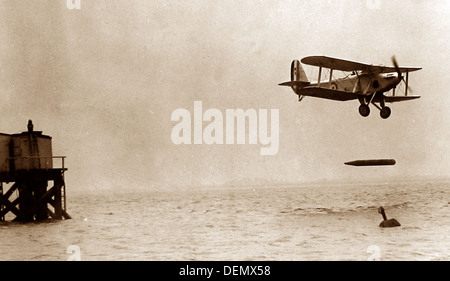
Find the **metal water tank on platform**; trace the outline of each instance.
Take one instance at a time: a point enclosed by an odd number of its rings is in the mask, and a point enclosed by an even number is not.
[[[45,169],[52,169],[52,156],[51,137],[42,134],[42,132],[24,132],[20,134],[15,134],[11,136],[11,153],[12,163],[10,163],[12,169],[16,170]]]
[[[0,133],[0,173],[4,173],[9,171],[9,162],[8,160],[10,156],[10,147],[11,135],[2,133]]]

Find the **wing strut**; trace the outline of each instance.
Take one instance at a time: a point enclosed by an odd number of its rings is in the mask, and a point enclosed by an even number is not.
[[[322,71],[322,67],[319,67],[318,82],[318,87],[320,87],[321,81]]]
[[[330,84],[330,89],[332,86],[331,87],[332,83],[332,80],[333,70],[331,67],[330,72],[330,76],[329,80]]]
[[[356,93],[358,89],[358,92],[362,91],[361,90],[361,83],[360,79],[361,79],[357,71],[355,71],[355,73],[357,77],[357,83],[356,81],[352,92],[355,93]]]
[[[409,73],[407,70],[406,74],[406,78],[405,83],[406,83],[405,92],[405,96],[409,95],[408,94],[408,85],[409,77]]]
[[[369,82],[366,88],[363,93],[365,96],[367,94],[372,84],[372,77],[370,77],[370,84]]]

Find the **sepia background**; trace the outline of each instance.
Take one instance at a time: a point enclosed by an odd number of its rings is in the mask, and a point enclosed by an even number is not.
[[[33,120],[35,128],[53,137],[54,155],[67,155],[67,183],[69,191],[135,188],[168,188],[172,186],[215,185],[247,183],[290,183],[324,181],[358,181],[449,176],[450,153],[449,148],[450,99],[447,90],[450,3],[446,1],[203,1],[81,0],[81,9],[68,9],[65,1],[2,1],[0,5],[0,59],[1,133],[17,133],[25,130],[28,119]],[[392,117],[382,121],[376,109],[367,119],[359,116],[356,101],[343,103],[306,97],[300,104],[291,90],[277,85],[290,79],[290,62],[315,53],[368,63],[390,65],[393,54],[403,66],[420,66],[424,69],[410,75],[410,85],[421,100],[392,104]],[[276,156],[262,156],[258,153],[261,145],[173,145],[170,136],[174,123],[170,121],[171,113],[179,107],[192,111],[195,100],[203,101],[203,109],[214,108],[224,111],[228,108],[280,109],[280,148]],[[347,161],[372,158],[395,158],[398,164],[392,168],[355,169],[342,164]]]
[[[0,132],[11,134],[25,131],[28,119],[32,119],[36,130],[53,137],[53,154],[67,156],[65,179],[70,220],[28,224],[5,222],[1,224],[0,260],[291,260],[449,260],[450,246],[449,232],[450,121],[448,92],[450,1],[378,0],[218,1],[81,0],[81,9],[68,9],[67,0],[0,0]],[[319,54],[372,64],[390,65],[393,54],[401,66],[421,66],[422,70],[410,74],[410,85],[420,100],[392,104],[392,116],[386,120],[381,119],[375,108],[367,119],[358,114],[358,101],[338,102],[307,97],[300,104],[291,90],[277,85],[289,80],[291,60]],[[193,113],[194,101],[201,101],[204,109],[274,109],[279,110],[279,151],[273,156],[260,156],[260,145],[175,145],[170,138],[175,123],[170,120],[175,109],[184,108]],[[343,164],[349,160],[393,157],[398,164],[388,167],[351,167]],[[380,228],[379,206],[384,206],[388,217],[398,219],[403,226],[392,229]],[[305,67],[307,73],[313,81],[318,69]],[[72,255],[71,249],[79,249],[77,258]]]

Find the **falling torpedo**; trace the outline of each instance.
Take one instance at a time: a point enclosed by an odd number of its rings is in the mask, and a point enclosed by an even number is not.
[[[347,165],[356,166],[384,166],[395,165],[396,163],[397,162],[393,159],[374,159],[372,160],[358,160],[344,163]]]

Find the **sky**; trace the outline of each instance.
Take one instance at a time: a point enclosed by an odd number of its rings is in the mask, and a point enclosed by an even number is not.
[[[266,1],[213,1],[81,0],[80,9],[68,9],[66,0],[0,0],[0,93],[2,98],[0,132],[12,134],[25,131],[28,118],[33,120],[34,128],[52,136],[53,155],[66,155],[66,188],[80,191],[141,188],[166,189],[175,187],[290,183],[294,184],[321,181],[354,181],[450,177],[450,121],[447,71],[450,67],[448,52],[450,44],[450,1],[375,0],[371,1],[328,0]],[[319,54],[374,64],[390,65],[393,54],[402,66],[421,66],[423,70],[410,74],[410,85],[420,100],[391,104],[392,114],[388,120],[381,119],[376,108],[367,119],[358,114],[358,101],[340,102],[308,98],[299,103],[291,90],[277,85],[289,80],[291,60]],[[187,109],[194,116],[194,101],[202,101],[203,110],[216,109],[225,115],[226,109],[277,109],[279,113],[279,149],[275,155],[260,155],[261,145],[174,144],[170,136],[176,123],[170,119],[176,109]],[[343,164],[349,160],[393,157],[398,164],[388,167],[355,168]],[[306,73],[314,75],[315,69],[305,66]]]

